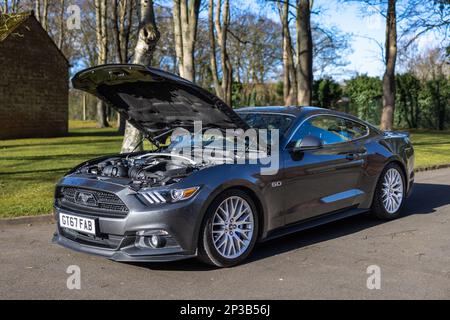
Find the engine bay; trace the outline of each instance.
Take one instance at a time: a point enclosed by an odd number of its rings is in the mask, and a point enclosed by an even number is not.
[[[130,157],[128,156],[120,156],[108,158],[97,163],[88,164],[79,168],[78,172],[85,174],[89,174],[104,177],[129,179],[131,184],[148,187],[169,185],[179,181],[194,171],[200,169],[201,165],[198,165],[193,161],[186,157],[169,154],[157,153],[148,153]]]

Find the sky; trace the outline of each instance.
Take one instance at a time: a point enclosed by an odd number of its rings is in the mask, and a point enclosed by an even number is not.
[[[370,76],[377,76],[381,77],[384,71],[384,65],[382,59],[382,50],[379,45],[384,45],[385,29],[385,23],[384,19],[381,15],[376,13],[379,8],[368,8],[376,14],[367,15],[363,13],[362,5],[357,3],[348,3],[344,4],[338,0],[314,0],[313,10],[320,9],[320,14],[316,15],[312,15],[312,20],[321,25],[338,27],[342,31],[352,35],[351,42],[353,53],[348,57],[349,65],[345,68],[346,74],[336,78],[350,78],[354,73],[367,74]],[[437,42],[431,34],[420,39],[418,43],[419,49],[428,47]],[[247,6],[253,10],[261,10],[257,0],[230,0],[233,1],[240,1],[243,6]],[[277,21],[279,18],[275,12],[269,13],[270,9],[266,9],[269,17]]]

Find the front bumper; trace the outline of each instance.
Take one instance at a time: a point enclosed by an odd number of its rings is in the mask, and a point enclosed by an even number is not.
[[[76,251],[101,256],[114,261],[127,262],[164,262],[181,260],[191,258],[196,256],[196,254],[190,254],[181,250],[175,250],[172,252],[154,252],[161,249],[151,249],[145,250],[130,246],[118,249],[108,249],[100,247],[83,244],[65,237],[57,231],[54,234],[52,242]]]
[[[108,217],[60,206],[55,202],[54,211],[57,227],[52,240],[56,244],[81,252],[102,256],[115,261],[159,262],[164,261],[171,261],[190,258],[196,256],[198,234],[202,218],[204,199],[207,195],[207,190],[200,190],[195,196],[188,200],[175,203],[168,203],[151,205],[143,202],[135,193],[107,182],[93,181],[86,179],[64,178],[59,186],[74,186],[78,188],[93,189],[113,193],[119,197],[129,208],[128,214],[123,217]],[[87,218],[95,219],[97,227],[97,232],[95,236],[61,227],[59,221],[60,213]],[[138,232],[162,231],[166,232],[171,245],[156,248],[139,244]]]

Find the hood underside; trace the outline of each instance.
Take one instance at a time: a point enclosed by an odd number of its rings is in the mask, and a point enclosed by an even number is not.
[[[130,123],[143,132],[146,136],[155,137],[176,128],[182,128],[192,131],[194,126],[194,121],[201,121],[203,128],[240,129],[247,129],[248,125],[228,106],[216,96],[186,80],[170,73],[160,70],[140,65],[115,64],[98,66],[84,70],[76,74],[72,79],[73,87],[93,94],[106,102],[127,118]]]

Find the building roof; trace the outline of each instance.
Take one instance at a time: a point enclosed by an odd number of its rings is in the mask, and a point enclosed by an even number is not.
[[[0,42],[4,40],[12,33],[25,21],[32,15],[33,15],[33,12],[22,12],[24,13],[8,14],[0,14]]]
[[[0,43],[6,39],[7,39],[9,35],[14,34],[15,29],[16,30],[25,22],[30,18],[34,19],[38,24],[42,30],[50,39],[54,46],[62,57],[65,59],[66,63],[70,66],[70,64],[68,60],[64,54],[56,44],[47,32],[37,20],[34,14],[34,11],[27,12],[18,13],[10,14],[0,14]]]

